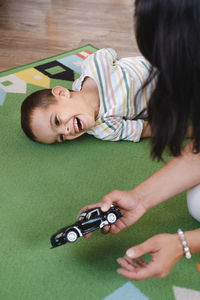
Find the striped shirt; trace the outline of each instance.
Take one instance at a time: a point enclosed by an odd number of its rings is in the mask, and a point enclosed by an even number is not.
[[[82,75],[73,83],[73,90],[77,91],[81,90],[84,79],[88,77],[92,78],[96,83],[98,88],[100,100],[100,107],[98,117],[97,115],[95,126],[86,133],[93,135],[98,139],[114,141],[123,140],[138,142],[142,133],[144,120],[147,116],[147,104],[155,84],[155,82],[150,83],[143,91],[144,92],[139,91],[149,75],[150,65],[142,56],[117,59],[117,53],[112,49],[101,49],[87,57],[81,65]]]

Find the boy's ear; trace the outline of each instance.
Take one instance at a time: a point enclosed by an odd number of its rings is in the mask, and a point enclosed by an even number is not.
[[[51,89],[53,90],[51,90],[53,95],[56,96],[65,96],[69,98],[71,97],[71,93],[68,89],[61,86],[56,86]]]

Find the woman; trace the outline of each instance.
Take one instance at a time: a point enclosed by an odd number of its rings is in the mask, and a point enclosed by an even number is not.
[[[150,99],[148,110],[149,120],[152,132],[152,156],[160,161],[164,150],[167,146],[175,157],[156,173],[132,190],[128,191],[114,191],[104,196],[103,200],[98,205],[106,212],[112,203],[120,207],[123,217],[110,227],[106,229],[111,233],[116,234],[121,230],[133,224],[149,209],[165,201],[184,190],[191,189],[188,194],[188,206],[191,214],[200,222],[200,119],[200,92],[199,88],[200,72],[200,0],[135,0],[136,39],[141,52],[152,65],[152,72],[146,84],[150,82],[155,74],[158,78],[157,86]],[[173,234],[160,234],[152,237],[143,243],[128,249],[124,258],[119,258],[118,261],[121,267],[117,272],[128,279],[140,280],[151,277],[165,277],[176,263],[183,257],[190,258],[192,254],[200,252],[200,228],[192,231],[183,232],[179,230]],[[182,150],[182,144],[186,134],[188,123],[192,124],[194,139]],[[149,252],[153,258],[150,263],[143,262],[141,256]],[[90,208],[97,205],[93,204],[86,208]]]

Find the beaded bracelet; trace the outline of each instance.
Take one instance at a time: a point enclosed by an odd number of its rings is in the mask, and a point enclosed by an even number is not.
[[[177,232],[180,237],[183,247],[185,253],[185,257],[188,259],[190,259],[192,255],[191,256],[190,250],[186,242],[184,234],[182,230],[180,229],[179,228]]]

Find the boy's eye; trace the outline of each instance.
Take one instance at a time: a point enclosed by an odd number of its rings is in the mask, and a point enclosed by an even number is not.
[[[64,141],[64,137],[61,133],[60,137],[60,141],[63,142]]]
[[[56,115],[55,120],[55,124],[57,127],[60,123]]]

